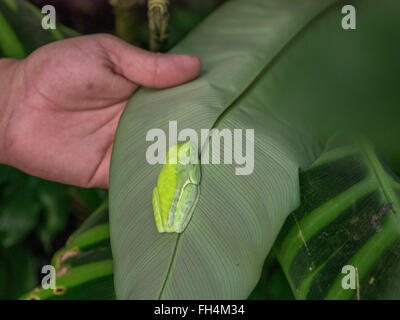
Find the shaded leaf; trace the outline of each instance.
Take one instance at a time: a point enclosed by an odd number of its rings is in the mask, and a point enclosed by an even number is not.
[[[42,28],[41,20],[43,16],[38,9],[27,1],[19,0],[0,0],[0,20],[2,24],[2,32],[0,32],[0,56],[11,58],[23,58],[30,53],[39,47],[56,40],[60,40],[64,38],[63,34],[57,29],[53,30],[53,29],[46,30]]]
[[[314,140],[303,130],[296,130],[266,103],[263,79],[272,60],[298,33],[334,1],[252,1],[230,1],[210,16],[172,51],[200,56],[203,63],[203,73],[196,81],[174,88],[160,91],[143,89],[136,93],[128,104],[119,124],[112,157],[110,184],[110,211],[111,241],[115,263],[115,281],[117,297],[121,299],[246,299],[258,281],[265,258],[288,214],[299,205],[298,168],[310,165],[319,149]],[[177,120],[178,130],[191,127],[200,135],[200,129],[255,129],[255,165],[253,174],[246,176],[236,176],[234,165],[202,165],[202,177],[199,201],[187,229],[181,234],[158,234],[154,222],[151,197],[161,166],[148,164],[146,160],[146,134],[152,128],[162,128],[167,134],[169,120]],[[227,146],[230,153],[233,146]]]
[[[43,209],[42,212],[43,217],[37,231],[44,246],[47,251],[51,251],[51,243],[53,239],[59,232],[63,230],[67,222],[70,210],[71,202],[67,187],[63,185],[42,180],[38,189],[38,196]]]
[[[258,283],[248,298],[250,300],[293,300],[294,298],[291,288],[281,267],[278,262],[276,257],[273,251],[271,251],[266,260],[263,269],[262,274]]]
[[[55,290],[38,288],[22,296],[21,299],[30,299],[53,300],[61,299],[65,300],[70,299],[91,299],[95,300],[114,299],[115,297],[113,282],[113,264],[111,250],[109,242],[108,213],[107,206],[105,203],[85,221],[82,225],[75,233],[71,235],[65,247],[57,252],[53,257],[52,264],[57,271],[56,286]]]
[[[376,140],[382,141],[381,129],[385,128],[385,135],[397,133],[398,97],[396,86],[398,59],[393,59],[400,42],[387,38],[388,30],[399,29],[399,2],[391,0],[378,2],[353,1],[357,8],[360,22],[356,32],[345,32],[341,27],[341,2],[337,1],[230,1],[214,13],[172,51],[200,56],[203,62],[203,72],[197,80],[179,87],[160,91],[145,89],[139,91],[130,101],[120,121],[112,156],[110,201],[111,241],[116,262],[115,271],[117,297],[124,299],[149,298],[173,299],[188,298],[245,298],[257,281],[264,258],[289,211],[298,205],[297,169],[308,166],[318,151],[313,140],[306,132],[307,128],[323,141],[338,129],[354,129],[377,135]],[[155,127],[167,132],[169,120],[177,120],[179,129],[192,128],[199,134],[201,128],[255,128],[256,135],[254,175],[246,177],[234,176],[233,166],[221,165],[202,165],[203,177],[200,200],[187,230],[181,235],[160,235],[155,231],[150,196],[161,167],[149,165],[146,161],[146,133]],[[394,150],[393,140],[387,139],[383,145]],[[381,115],[384,107],[384,116],[378,120],[377,114]]]
[[[33,288],[37,280],[36,277],[36,266],[35,261],[30,253],[27,249],[20,246],[16,246],[6,249],[0,247],[0,299],[16,299],[23,293]]]

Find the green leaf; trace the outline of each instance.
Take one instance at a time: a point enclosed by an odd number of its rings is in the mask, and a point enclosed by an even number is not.
[[[1,194],[0,203],[0,244],[5,247],[10,247],[20,242],[32,231],[39,221],[40,209],[39,204],[34,195],[29,185],[24,186],[20,185],[18,190],[12,188],[8,188]]]
[[[261,277],[257,285],[252,292],[248,298],[250,300],[293,300],[294,298],[291,288],[281,267],[273,251],[271,251],[266,260],[263,269]]]
[[[359,130],[388,154],[392,162],[400,164],[399,142],[400,130],[399,122],[400,114],[400,96],[398,92],[398,70],[400,70],[400,60],[397,55],[400,50],[400,1],[395,0],[368,1],[364,0],[341,1],[321,14],[319,18],[298,34],[278,55],[267,71],[264,84],[265,104],[284,118],[288,118],[293,125],[302,127],[306,125],[310,130],[323,137],[323,144],[338,130],[349,131]],[[342,30],[341,21],[345,15],[341,13],[342,6],[352,4],[356,10],[356,30]],[[282,28],[276,24],[275,32],[278,36]],[[287,6],[292,7],[293,0]],[[266,36],[263,41],[267,41]]]
[[[51,42],[62,39],[79,35],[79,34],[68,28],[58,24],[56,30],[50,29],[46,30],[42,28],[41,21],[43,17],[39,9],[27,1],[21,0],[0,0],[0,57],[17,58],[23,58],[38,48]]]
[[[38,287],[34,290],[22,296],[21,299],[38,300],[44,300],[91,299],[96,300],[115,299],[113,280],[113,264],[109,240],[108,213],[107,206],[105,203],[89,217],[74,234],[71,235],[65,247],[57,252],[53,257],[52,264],[56,269],[57,273],[56,280],[56,286],[55,290]]]
[[[53,239],[59,232],[63,230],[67,222],[67,219],[69,215],[71,204],[70,196],[67,187],[63,185],[42,180],[41,180],[37,190],[39,199],[43,209],[42,210],[43,217],[37,231],[44,246],[47,251],[51,251],[51,243]]]
[[[313,165],[310,169],[302,172],[300,177],[302,197],[302,206],[292,213],[286,222],[275,246],[278,258],[290,282],[296,297],[300,299],[400,299],[400,283],[398,275],[400,268],[400,180],[391,173],[381,162],[372,146],[363,140],[355,144],[344,146],[331,146]],[[342,288],[342,282],[347,273],[342,273],[342,268],[347,265],[353,266],[355,271],[355,289],[346,289]]]
[[[9,248],[0,248],[0,299],[16,299],[23,293],[33,288],[37,280],[36,277],[36,263],[29,251],[25,248],[21,246],[16,246]]]
[[[108,195],[106,190],[102,189],[89,189],[77,187],[72,188],[72,192],[75,202],[77,202],[79,206],[83,207],[83,209],[89,212],[92,212],[96,210],[104,201],[107,197]]]
[[[0,165],[0,242],[3,246],[10,247],[20,242],[33,231],[36,230],[46,250],[51,251],[51,240],[62,231],[66,224],[70,209],[71,199],[69,193],[70,187],[55,183],[46,181],[33,177],[13,168]]]
[[[20,180],[25,178],[25,174],[11,167],[4,165],[0,165],[0,185],[3,185],[11,181],[12,179],[15,183],[15,181],[20,181]]]
[[[253,1],[230,1],[215,12],[172,51],[200,56],[203,63],[203,74],[193,82],[167,90],[143,89],[136,93],[128,104],[119,124],[112,157],[110,187],[110,211],[111,241],[114,259],[116,293],[119,299],[246,299],[258,281],[264,261],[285,219],[299,204],[298,170],[311,164],[319,150],[315,142],[304,130],[297,130],[267,103],[264,79],[273,60],[300,32],[335,1]],[[162,165],[149,165],[146,160],[146,133],[152,128],[160,128],[167,132],[170,119],[178,121],[178,130],[191,127],[200,135],[200,128],[255,129],[255,171],[249,176],[236,176],[234,165],[202,165],[202,179],[199,201],[187,229],[181,235],[157,233],[152,208],[152,192]]]

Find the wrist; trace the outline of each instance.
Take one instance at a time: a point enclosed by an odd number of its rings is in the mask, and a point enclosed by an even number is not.
[[[1,58],[0,61],[0,164],[8,164],[7,153],[7,142],[9,139],[7,131],[7,128],[12,116],[12,112],[18,96],[18,86],[17,82],[18,82],[20,78],[19,71],[20,60],[9,59],[5,59]]]

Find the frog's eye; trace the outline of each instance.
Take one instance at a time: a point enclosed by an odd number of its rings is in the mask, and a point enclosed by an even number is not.
[[[185,165],[191,163],[195,163],[196,160],[194,156],[196,153],[195,148],[190,142],[186,142],[179,146],[178,157],[178,162],[181,164]]]

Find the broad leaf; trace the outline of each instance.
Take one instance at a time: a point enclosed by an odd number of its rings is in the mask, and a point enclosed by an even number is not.
[[[271,251],[266,260],[263,269],[262,274],[258,283],[248,298],[250,300],[293,300],[294,298],[291,288],[285,275],[273,251]]]
[[[400,299],[400,283],[398,275],[400,270],[400,180],[384,167],[371,145],[363,141],[357,144],[331,148],[320,157],[309,170],[302,172],[300,176],[302,205],[287,220],[275,246],[277,256],[291,284],[295,296],[300,299]],[[347,265],[351,266],[353,274],[347,269],[341,270]]]
[[[56,288],[52,290],[40,287],[24,295],[21,299],[38,300],[71,299],[94,299],[99,300],[115,298],[113,282],[113,265],[109,237],[108,214],[107,205],[103,205],[87,219],[77,231],[71,235],[65,247],[57,252],[53,258],[52,265],[55,266],[57,274],[56,281]]]
[[[244,299],[248,296],[258,281],[264,261],[287,215],[299,205],[298,168],[310,165],[318,149],[313,139],[302,130],[297,130],[266,103],[264,77],[273,59],[305,27],[335,1],[230,1],[212,15],[173,51],[198,55],[203,61],[203,73],[196,81],[174,88],[160,91],[145,89],[139,91],[128,104],[120,122],[115,141],[111,169],[110,194],[110,222],[117,298],[122,299],[194,299],[203,298]],[[190,223],[183,234],[158,234],[153,217],[152,194],[161,166],[147,164],[146,151],[150,143],[145,140],[149,129],[160,128],[168,133],[169,120],[177,120],[179,130],[192,127],[200,135],[200,129],[255,129],[255,171],[249,176],[236,176],[234,165],[203,165],[200,198]]]
[[[264,92],[264,103],[283,117],[290,119],[292,123],[301,127],[306,124],[308,128],[320,136],[330,138],[337,130],[352,131],[356,130],[360,131],[386,152],[395,166],[400,169],[399,135],[400,101],[398,81],[400,66],[400,59],[397,58],[400,51],[400,0],[386,0],[374,1],[362,0],[350,1],[340,1],[320,14],[312,23],[298,32],[291,42],[279,51],[279,55],[270,65],[265,75]],[[353,5],[356,11],[356,30],[346,30],[342,29],[342,20],[346,15],[341,13],[343,5]],[[293,2],[304,2],[300,1],[280,1],[281,6],[294,6]],[[274,33],[280,36],[282,28],[277,24]],[[265,36],[261,41],[269,41]]]

